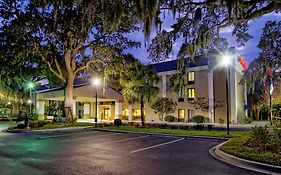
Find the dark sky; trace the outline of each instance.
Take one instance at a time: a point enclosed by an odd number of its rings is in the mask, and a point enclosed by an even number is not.
[[[230,46],[231,47],[236,47],[241,56],[245,59],[247,63],[249,63],[257,57],[260,50],[257,47],[260,38],[262,33],[262,29],[266,21],[270,20],[274,20],[281,21],[281,13],[270,13],[259,18],[249,21],[249,33],[254,37],[246,43],[245,46],[241,47],[237,47],[236,38],[232,36],[232,34],[233,26],[225,28],[220,31],[221,36],[227,39]],[[144,47],[144,36],[142,32],[135,32],[129,35],[131,38],[141,42],[142,43],[142,47],[137,49],[132,49],[125,51],[128,53],[132,53],[136,58],[140,59],[143,63],[147,64],[149,63],[153,63],[151,60],[147,59],[147,48]],[[169,31],[171,23],[173,23],[174,19],[173,20],[173,15],[167,15],[167,13],[164,19],[162,20],[164,21],[163,28]],[[181,43],[176,43],[174,46],[174,52],[176,53],[180,47]],[[173,54],[170,59],[176,59],[176,54]],[[150,38],[153,38],[155,36],[155,32],[153,33],[152,33]]]

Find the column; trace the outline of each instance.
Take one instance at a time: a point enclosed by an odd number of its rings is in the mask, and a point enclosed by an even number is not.
[[[230,124],[237,124],[237,83],[236,74],[236,70],[234,66],[229,66],[229,104],[230,120]]]
[[[208,97],[209,101],[209,118],[211,123],[215,123],[214,118],[214,91],[213,76],[213,69],[210,69],[208,73],[208,93],[209,99]]]
[[[120,102],[115,102],[115,119],[121,119],[122,113],[122,103]]]
[[[74,119],[77,118],[76,107],[76,101],[77,103],[76,99],[73,99],[73,112],[72,110],[73,114],[73,117]]]
[[[164,74],[162,76],[162,96],[163,98],[167,96],[167,92],[166,94],[167,90],[167,76],[168,75]]]
[[[131,122],[133,121],[132,110],[132,106],[130,103],[128,106],[128,121]]]
[[[90,117],[90,104],[88,103],[84,103],[84,112],[83,119],[89,119]]]
[[[45,101],[37,101],[36,106],[36,112],[38,115],[38,120],[44,120],[45,119],[44,115],[45,109]]]

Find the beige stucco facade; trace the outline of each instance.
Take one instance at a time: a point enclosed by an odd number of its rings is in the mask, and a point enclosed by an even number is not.
[[[160,91],[157,97],[167,97],[178,103],[175,112],[171,114],[177,118],[182,122],[191,122],[193,115],[204,115],[206,122],[215,123],[221,122],[226,123],[226,106],[226,71],[225,67],[218,64],[215,67],[208,64],[203,65],[190,67],[188,71],[193,73],[193,82],[188,85],[187,89],[193,89],[195,98],[202,97],[208,100],[209,106],[208,111],[203,111],[199,109],[195,109],[192,98],[189,98],[189,90],[184,97],[180,99],[170,88],[170,78],[177,70],[159,71],[157,73],[160,80],[156,85]],[[100,87],[96,90],[98,95],[97,112],[98,120],[112,120],[116,118],[131,121],[140,121],[140,103],[129,104],[120,93],[109,87]],[[243,68],[237,59],[233,59],[233,64],[229,66],[229,91],[228,95],[229,99],[229,114],[231,123],[235,123],[242,122],[246,114],[244,106],[247,102],[244,85],[240,83],[243,73]],[[74,87],[74,96],[73,113],[76,118],[87,119],[95,119],[96,110],[95,112],[96,105],[95,97],[96,91],[95,87],[88,84],[83,84]],[[50,101],[64,101],[64,90],[59,88],[42,91],[38,91],[36,94],[36,107],[40,119],[46,118],[46,108]],[[145,115],[146,121],[162,121],[159,117],[148,104],[145,104]],[[216,101],[222,101],[222,107],[216,108]]]

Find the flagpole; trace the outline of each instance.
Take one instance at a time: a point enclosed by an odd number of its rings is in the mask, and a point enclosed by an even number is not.
[[[270,88],[269,93],[270,97],[269,95],[270,99],[270,124],[272,127],[272,114],[273,116],[272,111],[272,98],[273,86],[273,82],[271,77],[270,80],[270,86],[269,90]]]

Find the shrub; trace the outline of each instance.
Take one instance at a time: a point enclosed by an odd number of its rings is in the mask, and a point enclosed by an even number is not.
[[[253,119],[249,117],[248,118],[244,118],[243,124],[244,123],[245,124],[249,124],[253,122]]]
[[[213,130],[214,125],[210,124],[207,125],[209,131],[212,130]]]
[[[219,119],[219,122],[220,124],[224,124],[225,123],[223,119]]]
[[[271,141],[270,145],[272,145],[272,150],[273,148],[276,153],[280,153],[281,151],[281,129],[274,129],[273,131],[273,135],[271,137]]]
[[[197,125],[203,123],[204,123],[204,116],[200,115],[195,115],[194,117],[193,115],[192,121],[196,123]]]
[[[260,151],[263,151],[267,149],[267,145],[265,144],[268,144],[270,140],[270,136],[268,130],[267,132],[266,128],[260,127],[254,127],[252,131],[251,136],[245,143],[245,145],[249,147],[256,148]]]
[[[273,120],[273,125],[277,128],[281,128],[281,120]]]
[[[195,131],[196,130],[201,130],[199,131],[203,130],[204,126],[204,124],[198,124],[194,126]]]
[[[166,120],[164,121],[173,122],[175,119],[176,118],[172,115],[166,115],[164,119]]]
[[[18,129],[22,129],[25,128],[25,125],[23,124],[19,124],[15,127]]]
[[[178,127],[174,125],[172,125],[171,124],[170,129],[178,129]]]
[[[122,123],[121,119],[114,119],[114,125],[118,127],[122,125]]]

